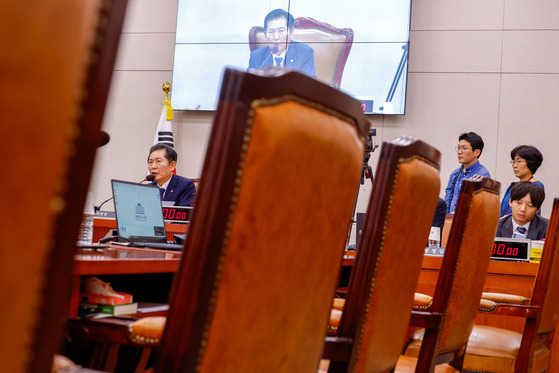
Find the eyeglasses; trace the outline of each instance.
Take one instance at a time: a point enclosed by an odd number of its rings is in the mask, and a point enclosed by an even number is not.
[[[526,163],[526,161],[524,160],[512,160],[509,162],[513,165],[522,164],[522,163]]]
[[[456,146],[454,147],[455,151],[460,152],[465,152],[471,149],[471,148],[464,146]]]

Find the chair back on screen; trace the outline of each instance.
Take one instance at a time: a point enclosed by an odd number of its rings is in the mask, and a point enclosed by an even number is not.
[[[1,195],[2,214],[0,220],[3,232],[0,253],[0,305],[2,312],[0,319],[0,365],[5,372],[51,372],[53,357],[59,350],[62,333],[62,321],[69,315],[73,260],[97,145],[101,143],[101,125],[127,1],[106,2],[95,7],[88,2],[67,2],[59,0],[40,0],[33,3],[31,12],[28,4],[17,2],[2,3],[0,43],[8,52],[2,55],[2,78],[0,82],[0,126],[5,136],[2,153],[10,157],[10,177],[18,181],[4,183]]]
[[[418,357],[416,372],[432,372],[436,364],[449,362],[460,371],[466,345],[474,324],[488,267],[499,217],[499,197],[500,183],[488,178],[476,176],[463,181],[456,210],[431,306],[428,311],[413,311],[412,325],[422,326],[426,329],[415,334],[413,343],[406,350],[406,355]]]
[[[359,102],[337,90],[297,72],[273,68],[259,75],[226,69],[196,202],[180,268],[173,286],[168,317],[157,366],[157,372],[316,372],[321,355],[332,300],[336,288],[364,155],[364,142],[370,127]]]
[[[354,33],[351,28],[338,28],[323,22],[318,21],[308,17],[299,17],[294,20],[294,32],[292,40],[309,45],[314,51],[314,55],[317,78],[331,85],[336,88],[340,88],[344,68],[353,43]],[[263,26],[253,26],[249,32],[249,46],[251,52],[258,48],[266,45],[265,32]]]
[[[323,357],[330,360],[329,372],[387,372],[394,368],[403,348],[421,264],[437,202],[440,186],[439,168],[440,152],[422,141],[412,138],[404,137],[393,141],[385,141],[382,146],[372,191],[352,272],[337,336],[328,336]]]

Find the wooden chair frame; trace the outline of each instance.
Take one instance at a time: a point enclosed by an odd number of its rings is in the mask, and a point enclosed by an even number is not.
[[[437,197],[440,183],[438,173],[440,153],[422,141],[410,138],[401,138],[391,142],[385,142],[382,147],[372,192],[352,272],[342,315],[336,336],[327,336],[323,357],[330,360],[329,372],[340,372],[353,371],[360,347],[363,335],[368,333],[364,325],[366,319],[370,316],[367,310],[371,307],[372,297],[375,292],[375,279],[385,243],[389,214],[413,214],[417,213],[425,219],[412,222],[416,227],[411,231],[410,225],[404,225],[400,231],[391,231],[395,235],[409,235],[417,237],[414,241],[415,247],[387,247],[385,251],[394,250],[408,254],[407,259],[416,265],[404,274],[399,273],[397,264],[384,263],[386,273],[393,273],[386,277],[397,278],[403,276],[416,279],[408,284],[409,289],[398,288],[400,295],[410,306],[398,311],[405,315],[410,315],[415,287],[419,273],[421,261],[438,199]],[[414,160],[436,170],[435,178],[431,180],[425,173],[424,179],[411,181],[402,178],[402,186],[415,182],[425,185],[433,184],[433,188],[422,191],[422,205],[420,209],[426,214],[419,214],[419,209],[409,205],[409,211],[392,210],[393,196],[401,166]],[[395,365],[405,342],[405,331],[407,321],[403,315],[402,335],[394,335],[395,340],[401,340],[401,344],[394,349],[393,354],[385,363]],[[375,301],[383,302],[376,296]]]
[[[491,309],[479,312],[497,315],[521,317],[526,319],[520,347],[515,364],[515,372],[530,372],[532,368],[532,358],[535,342],[540,339],[551,351],[556,322],[553,318],[553,314],[557,315],[557,301],[555,301],[559,296],[559,260],[557,260],[557,247],[559,243],[559,198],[555,198],[553,204],[544,246],[532,294],[528,304],[523,304],[523,297],[495,294],[485,294],[488,296],[493,295],[492,300],[501,301],[508,298],[516,302],[520,298],[520,304],[511,304],[497,303]],[[545,320],[543,324],[541,319]]]
[[[353,124],[361,141],[365,140],[370,125],[363,113],[359,102],[340,92],[302,74],[278,69],[271,69],[258,75],[227,69],[224,76],[218,107],[197,198],[180,268],[175,280],[171,297],[170,308],[160,351],[157,368],[158,372],[192,371],[196,368],[205,337],[207,321],[211,314],[216,290],[215,286],[223,258],[222,248],[228,236],[231,203],[236,199],[239,176],[237,169],[242,156],[246,130],[254,105],[263,100],[292,100],[304,102]],[[335,286],[331,289],[334,295]]]
[[[62,336],[62,321],[67,314],[70,301],[71,274],[79,229],[97,147],[101,140],[101,126],[127,4],[127,0],[101,1],[94,7],[86,5],[69,5],[59,1],[37,1],[30,12],[25,4],[13,3],[5,8],[2,21],[6,29],[26,28],[19,38],[7,34],[3,44],[10,52],[3,60],[7,76],[17,77],[19,86],[26,88],[27,93],[24,104],[14,93],[14,86],[9,79],[3,81],[1,90],[6,109],[2,113],[3,130],[13,130],[16,122],[23,142],[12,141],[21,153],[22,146],[29,145],[13,165],[14,169],[24,170],[40,183],[19,183],[17,191],[20,198],[10,192],[4,193],[15,203],[3,205],[9,211],[21,211],[34,218],[33,234],[29,236],[29,227],[18,219],[18,214],[9,217],[14,227],[6,226],[15,240],[4,240],[5,252],[18,252],[24,247],[25,257],[17,257],[18,264],[31,262],[40,268],[32,274],[19,273],[8,282],[1,283],[9,288],[9,292],[0,291],[3,295],[19,293],[18,287],[22,287],[22,294],[37,296],[33,305],[26,305],[25,297],[7,297],[11,309],[23,307],[27,316],[32,315],[33,323],[6,318],[13,326],[13,330],[3,330],[5,343],[18,349],[17,355],[2,356],[10,350],[1,347],[0,360],[5,371],[50,372],[54,354],[59,352],[59,343]],[[19,337],[26,336],[22,347],[9,336],[11,332]],[[27,211],[21,198],[34,202],[32,208]],[[1,263],[8,268],[11,260],[5,256]],[[49,175],[45,178],[42,167],[48,168]],[[25,237],[29,240],[22,245],[21,237]],[[10,96],[17,100],[15,105],[9,100]],[[45,158],[52,167],[45,167]],[[65,7],[65,12],[60,12],[61,7]],[[44,127],[50,132],[45,135]]]
[[[467,232],[469,221],[480,217],[470,214],[473,199],[476,194],[486,192],[495,195],[495,206],[498,206],[498,195],[500,188],[500,183],[491,179],[477,176],[471,179],[464,180],[461,189],[459,199],[437,283],[432,303],[428,311],[412,311],[411,325],[426,328],[419,354],[416,372],[433,372],[437,364],[450,362],[451,366],[461,371],[467,339],[466,337],[461,345],[450,351],[441,351],[440,339],[444,331],[449,327],[445,325],[445,319],[452,300],[465,299],[460,295],[464,289],[473,287],[472,296],[481,298],[485,276],[489,263],[492,244],[498,221],[498,210],[495,211],[493,220],[489,219],[488,224],[493,224],[492,230],[488,229],[486,236],[477,239],[478,243],[485,246],[478,257],[471,256],[467,250],[462,250],[465,239],[472,239],[471,232]],[[461,327],[472,330],[475,320],[476,310],[479,305],[479,300],[474,299],[470,302],[465,302],[464,307],[470,308],[463,311],[462,317]],[[478,280],[469,287],[465,287],[457,278],[458,270],[463,274],[471,271],[467,267],[474,268],[482,277],[476,276]],[[460,308],[454,303],[453,308]],[[454,311],[455,315],[461,312]]]

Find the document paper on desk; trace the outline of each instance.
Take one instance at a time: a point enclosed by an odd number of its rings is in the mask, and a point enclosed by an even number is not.
[[[118,233],[119,236],[126,238],[135,243],[142,243],[149,247],[164,248],[175,250],[182,248],[182,245],[171,244],[167,243],[166,234],[159,189],[157,186],[149,184],[140,184],[117,180],[111,180]]]

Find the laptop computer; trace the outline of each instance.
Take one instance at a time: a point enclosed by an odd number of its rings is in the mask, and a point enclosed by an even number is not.
[[[118,234],[121,243],[128,240],[130,245],[171,250],[182,250],[183,244],[176,244],[167,242],[159,189],[156,185],[148,184],[141,184],[113,179],[111,182]]]

